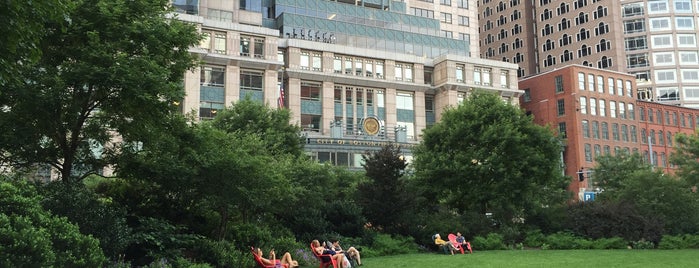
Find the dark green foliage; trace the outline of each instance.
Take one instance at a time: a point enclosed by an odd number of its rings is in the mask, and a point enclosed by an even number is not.
[[[145,265],[162,259],[171,260],[175,260],[184,255],[184,250],[192,248],[194,244],[199,243],[204,238],[198,235],[183,233],[183,227],[176,226],[164,220],[155,218],[145,217],[138,217],[130,224],[134,226],[133,233],[133,241],[124,252],[127,259],[134,265]]]
[[[608,202],[600,201],[598,202],[588,202],[575,204],[570,206],[567,224],[567,228],[577,235],[593,239],[620,237],[628,241],[636,241],[642,239],[655,242],[659,241],[663,228],[658,219],[652,216],[641,214],[635,206],[629,202]]]
[[[285,109],[273,109],[260,102],[251,100],[248,95],[244,98],[224,110],[219,112],[212,122],[213,127],[229,133],[238,132],[242,134],[255,136],[264,135],[264,140],[265,146],[270,153],[275,154],[289,154],[295,156],[299,156],[303,155],[303,145],[305,141],[300,134],[301,127],[289,124],[291,115],[289,110]]]
[[[655,243],[648,241],[642,239],[643,240],[636,241],[631,242],[633,250],[634,249],[654,249],[655,247]]]
[[[546,237],[540,230],[536,229],[538,230],[534,230],[526,232],[525,238],[523,241],[525,247],[531,247],[536,248],[540,247],[544,244],[546,240]]]
[[[699,235],[695,234],[694,235],[690,234],[685,234],[681,235],[664,235],[657,248],[664,249],[685,249],[690,248],[695,249],[699,249]]]
[[[107,257],[114,260],[118,258],[123,251],[131,241],[131,231],[126,222],[126,216],[125,209],[107,199],[101,198],[82,185],[70,185],[58,182],[54,182],[39,187],[41,194],[43,198],[42,202],[43,206],[54,214],[66,217],[72,222],[76,223],[80,228],[81,233],[87,234],[91,235],[100,241],[100,246]]]
[[[622,238],[618,237],[614,237],[610,238],[602,238],[594,240],[592,246],[593,249],[627,249],[629,245],[627,241]]]
[[[192,255],[199,256],[198,261],[210,264],[214,267],[249,267],[253,264],[249,250],[238,250],[231,242],[225,241],[216,241],[205,239],[203,239],[193,244]]]
[[[344,236],[354,237],[358,237],[362,235],[366,221],[362,213],[362,208],[351,200],[332,200],[327,206],[324,211],[325,211],[326,218],[333,228],[334,231]]]
[[[109,1],[101,0],[69,1],[73,6],[63,18],[66,22],[47,23],[37,47],[43,53],[38,61],[21,66],[21,84],[13,83],[3,88],[0,107],[11,107],[0,114],[0,128],[14,135],[0,135],[0,161],[18,167],[32,167],[36,164],[48,164],[59,171],[61,179],[67,183],[75,183],[110,163],[136,141],[143,141],[148,136],[163,131],[159,122],[178,109],[172,103],[185,95],[182,86],[183,73],[194,66],[194,59],[188,49],[198,42],[199,37],[193,24],[168,18],[170,0]],[[122,142],[106,143],[112,140],[114,132],[119,133]],[[92,152],[104,144],[102,153]]]
[[[507,248],[503,240],[503,235],[496,233],[488,233],[485,237],[481,236],[476,236],[470,241],[473,248],[479,250],[501,250]]]
[[[561,175],[560,153],[562,149],[560,142],[549,129],[537,125],[517,107],[506,103],[497,95],[481,92],[475,92],[458,107],[445,110],[440,121],[424,131],[422,143],[413,151],[415,158],[413,163],[417,181],[431,204],[444,204],[461,212],[473,211],[482,214],[490,212],[497,224],[512,224],[512,218],[528,218],[529,214],[547,206],[562,203],[567,197],[566,188],[568,180]]]
[[[407,233],[412,225],[412,219],[417,209],[415,199],[415,194],[410,192],[404,175],[407,163],[401,156],[400,148],[392,144],[383,147],[378,151],[363,157],[364,161],[363,166],[365,170],[368,181],[361,183],[357,189],[357,198],[358,202],[362,207],[364,213],[372,227],[382,229],[388,233],[399,234],[403,234]]]
[[[547,236],[546,241],[544,246],[548,249],[556,249],[560,250],[573,249],[591,249],[593,242],[584,238],[575,235],[571,233],[565,232],[559,232]]]
[[[418,252],[418,248],[413,238],[396,235],[379,234],[374,238],[373,242],[369,248],[363,248],[362,253],[362,258],[379,256],[394,255],[416,253]]]
[[[24,182],[14,182],[0,181],[0,267],[99,267],[107,260],[99,247],[99,241],[90,236],[82,235],[77,226],[71,223],[65,218],[54,216],[40,206],[40,197],[32,186]]]

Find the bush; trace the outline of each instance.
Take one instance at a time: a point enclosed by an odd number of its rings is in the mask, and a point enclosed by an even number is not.
[[[699,249],[699,235],[697,235],[685,234],[683,237],[686,242],[687,242],[687,246],[688,248]]]
[[[644,240],[643,239],[641,240],[632,242],[632,248],[635,249],[653,249],[655,248],[655,244],[653,242]]]
[[[540,230],[536,229],[538,230],[528,231],[526,234],[526,236],[523,243],[525,247],[541,247],[544,243],[546,239],[545,235]]]
[[[105,263],[106,259],[99,246],[99,241],[91,236],[84,235],[80,232],[78,227],[63,217],[58,217],[43,209],[40,205],[40,197],[37,193],[35,188],[25,182],[11,182],[0,181],[0,241],[0,267],[100,267]]]
[[[570,206],[568,213],[567,228],[577,235],[593,239],[616,237],[620,237],[628,241],[635,241],[643,239],[651,241],[658,241],[663,231],[663,225],[654,217],[646,217],[639,212],[634,205],[628,202],[596,201],[580,203]]]
[[[628,247],[628,243],[622,238],[618,237],[614,237],[612,238],[602,238],[598,239],[593,242],[592,247],[594,249],[627,249]]]
[[[658,246],[659,249],[684,249],[688,247],[688,243],[680,236],[664,235],[661,240]]]
[[[578,237],[571,233],[565,232],[557,232],[559,233],[552,234],[546,237],[546,244],[548,245],[547,249],[556,249],[560,250],[575,249],[588,249],[592,248],[592,242],[583,238]]]
[[[405,254],[418,253],[419,250],[417,245],[412,237],[405,237],[397,235],[378,234],[374,240],[373,244],[368,249],[363,249],[362,253],[362,257],[368,257],[383,256]]]
[[[497,233],[491,233],[484,237],[480,236],[476,236],[471,242],[473,248],[481,250],[498,250],[507,249],[503,241],[503,236]]]

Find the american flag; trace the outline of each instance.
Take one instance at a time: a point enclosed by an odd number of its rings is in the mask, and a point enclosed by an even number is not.
[[[283,85],[280,86],[278,101],[278,108],[283,108],[284,106],[284,92]]]

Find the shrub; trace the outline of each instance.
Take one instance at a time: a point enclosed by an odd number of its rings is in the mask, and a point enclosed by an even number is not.
[[[655,244],[653,242],[642,239],[642,240],[632,242],[632,248],[635,249],[651,249],[655,248]]]
[[[688,244],[681,236],[664,235],[661,240],[658,246],[659,249],[683,249],[687,248]]]
[[[536,230],[528,231],[525,238],[523,243],[525,247],[541,247],[544,243],[546,238],[544,234],[542,234],[541,230]]]
[[[646,217],[639,212],[634,205],[628,202],[596,201],[577,204],[569,207],[567,226],[574,234],[593,239],[616,237],[620,237],[628,241],[636,241],[642,239],[653,241],[658,241],[663,231],[663,225],[654,217]]]
[[[614,237],[612,238],[602,238],[598,239],[593,242],[592,247],[594,249],[627,249],[628,247],[628,243],[622,238],[618,237]]]
[[[690,248],[699,249],[699,235],[697,235],[685,234],[683,237],[687,244],[687,247]]]
[[[472,246],[476,249],[483,250],[496,250],[507,249],[503,241],[503,236],[497,233],[490,233],[485,237],[477,236],[471,241]]]
[[[405,237],[397,235],[378,234],[374,240],[373,244],[369,248],[371,249],[362,251],[362,257],[368,257],[381,256],[416,253],[420,251],[417,245],[412,237]]]
[[[549,249],[588,249],[592,248],[592,242],[583,238],[578,237],[571,233],[565,232],[557,232],[559,233],[552,234],[546,237],[546,243]]]

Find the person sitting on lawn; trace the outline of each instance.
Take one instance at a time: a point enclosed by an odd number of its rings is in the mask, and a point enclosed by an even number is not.
[[[326,249],[323,245],[322,246],[318,240],[313,240],[311,243],[314,251],[319,255],[324,255],[326,254],[331,255],[331,258],[334,259],[337,264],[339,268],[344,268],[344,254],[337,254],[334,250]],[[324,256],[322,257],[326,257],[328,256]]]
[[[339,243],[339,240],[333,238],[332,242],[332,246],[334,250],[338,253],[343,253],[345,254],[345,258],[355,260],[358,266],[362,266],[361,261],[360,252],[354,247],[349,247],[345,252],[342,248]]]
[[[260,248],[256,248],[256,254],[261,257],[260,258],[263,264],[268,265],[277,265],[275,264],[279,263],[282,265],[287,264],[289,268],[294,268],[299,266],[298,261],[293,260],[289,252],[287,252],[283,255],[281,259],[276,259],[276,255],[274,249],[270,250],[268,258],[266,258],[262,257],[262,251]]]
[[[437,246],[438,245],[444,249],[445,253],[450,252],[452,256],[456,250],[452,244],[448,241],[443,240],[439,234],[436,234],[432,237],[434,238],[434,242]]]

